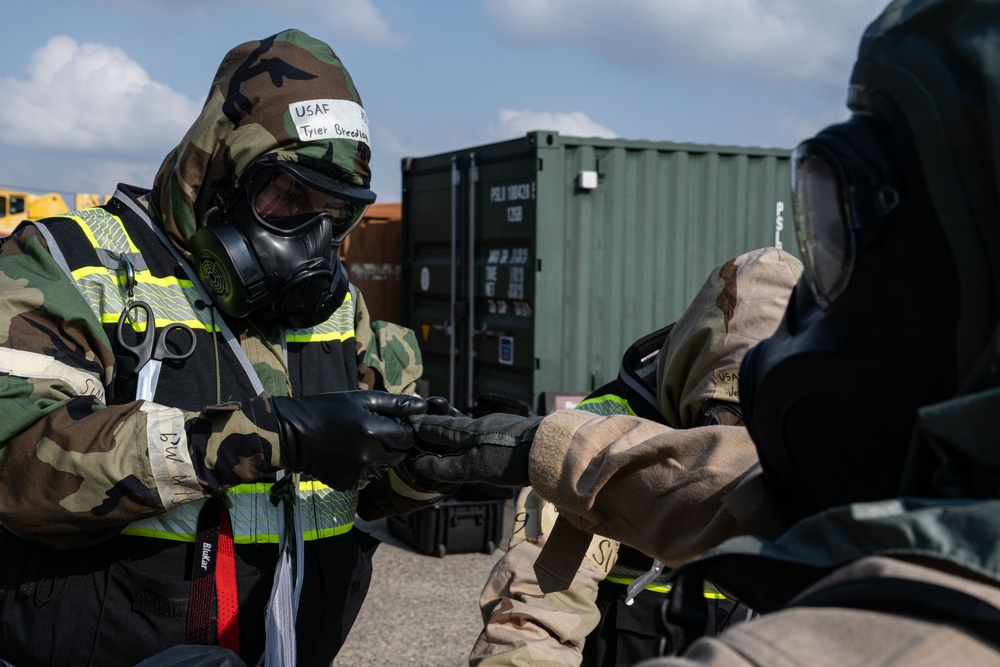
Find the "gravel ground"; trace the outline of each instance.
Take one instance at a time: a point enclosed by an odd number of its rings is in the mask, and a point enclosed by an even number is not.
[[[421,554],[389,532],[386,520],[371,522],[358,521],[356,525],[384,542],[375,552],[372,585],[358,619],[335,662],[336,667],[382,667],[386,665],[416,667],[459,667],[467,665],[469,652],[482,626],[477,599],[494,564],[501,556],[509,538],[513,514],[512,502],[504,503],[503,536],[499,548],[491,554],[475,553],[449,554],[441,558]]]

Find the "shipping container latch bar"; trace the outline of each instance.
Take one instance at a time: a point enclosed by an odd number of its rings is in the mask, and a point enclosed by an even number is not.
[[[479,173],[475,153],[469,153],[468,219],[467,250],[467,299],[468,307],[467,336],[468,356],[466,381],[467,399],[466,405],[470,408],[475,405],[474,394],[474,360],[476,356],[475,330],[476,270],[475,245],[477,235],[476,222],[476,189],[479,179]]]
[[[457,259],[458,250],[457,245],[458,189],[461,183],[461,177],[457,163],[457,159],[454,155],[451,160],[451,209],[450,232],[450,298],[449,321],[444,323],[448,337],[449,362],[448,381],[448,399],[451,404],[455,405],[455,384],[456,376],[455,359],[456,353],[454,324],[456,320]]]
[[[484,322],[480,329],[474,329],[474,334],[479,337],[484,338],[493,338],[512,335],[511,333],[504,331],[497,331],[489,329],[487,324]]]

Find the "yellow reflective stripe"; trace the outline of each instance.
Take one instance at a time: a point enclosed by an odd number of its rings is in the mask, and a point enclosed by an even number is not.
[[[199,320],[193,319],[178,320],[178,319],[154,317],[154,322],[156,327],[161,328],[174,323],[184,324],[193,329],[197,329],[209,331],[217,331],[218,327],[214,327]],[[120,313],[106,313],[101,315],[101,322],[104,324],[117,324],[122,314]],[[145,322],[128,322],[136,332],[143,332],[146,328]]]
[[[607,394],[605,395],[588,398],[577,404],[576,409],[584,410],[598,414],[606,415],[613,414],[625,414],[636,416],[636,414],[625,399],[615,394]]]
[[[313,530],[303,530],[303,539],[307,541],[327,538],[346,533],[353,527],[353,522],[338,527]]]
[[[320,324],[310,328],[300,329],[286,329],[286,341],[298,343],[333,341],[344,341],[355,337],[353,298],[349,291],[343,302],[330,318]]]
[[[123,534],[136,535],[191,542],[195,539],[198,515],[205,501],[201,500],[177,506],[167,512],[133,522],[122,531]]]
[[[346,533],[353,528],[358,492],[338,492],[316,481],[301,482],[299,508],[304,540],[312,540],[326,538]],[[270,501],[271,483],[253,483],[235,487],[227,492],[227,497],[235,542],[239,544],[273,544],[279,542],[277,509]],[[197,518],[205,501],[196,501],[173,509],[165,513],[135,521],[125,528],[121,533],[181,541],[193,541],[197,532]]]
[[[192,328],[212,332],[220,329],[211,323],[211,315],[208,311],[195,312],[190,305],[200,298],[191,280],[172,276],[159,277],[152,275],[148,268],[135,272],[136,282],[134,297],[150,304],[156,317],[156,324],[162,327],[172,323],[182,323]],[[75,269],[71,274],[79,292],[103,324],[116,324],[125,305],[124,272],[110,270],[102,264]],[[119,218],[101,209],[91,209],[84,215],[66,216],[77,223],[95,249],[102,249],[112,252],[138,252]],[[132,325],[138,331],[144,331],[144,325]]]
[[[120,235],[116,234],[103,234],[107,230],[102,230],[102,237],[109,236],[116,242],[116,247],[110,250],[120,253],[124,250],[133,253],[138,253],[138,249],[134,244],[116,217],[102,209],[87,209],[75,212],[79,214],[63,216],[74,219],[94,248],[100,248],[105,246],[98,242],[90,223],[105,223],[107,218],[114,219],[117,224],[115,231],[120,231]],[[92,215],[79,215],[80,213],[92,213]]]
[[[660,593],[668,593],[670,590],[670,586],[663,586],[653,583],[646,586],[643,590],[648,590]],[[634,579],[608,576],[605,580],[618,584],[626,586],[630,585]]]
[[[318,492],[325,492],[330,490],[332,488],[316,480],[304,480],[299,482],[299,491]],[[270,492],[271,485],[266,483],[262,484],[259,485],[265,487],[267,491]],[[236,489],[239,489],[247,485],[241,485]]]
[[[704,586],[703,597],[707,599],[720,600],[727,599],[725,595],[719,592],[715,587],[707,583]],[[663,586],[654,583],[646,586],[644,589],[660,593],[669,593],[671,589],[670,585]],[[634,579],[608,576],[605,580],[625,586],[630,585]]]
[[[727,599],[725,595],[719,591],[716,587],[709,582],[704,582],[703,586],[704,588],[704,597],[711,599]]]
[[[134,298],[144,301],[153,309],[156,324],[161,327],[171,323],[183,323],[194,329],[209,331],[217,331],[219,327],[211,323],[209,311],[194,312],[189,304],[198,298],[196,293],[189,299],[181,283],[174,281],[163,284],[138,282],[135,288]],[[116,324],[125,305],[125,294],[123,289],[116,287],[114,277],[107,273],[93,272],[77,281],[77,289],[91,308],[99,317],[102,323]],[[134,326],[138,330],[143,330],[144,325]]]
[[[122,534],[183,542],[194,542],[196,536],[192,534],[180,534],[138,526],[130,525],[120,532]],[[353,526],[353,522],[333,529],[313,530],[303,531],[303,540],[309,541],[331,537],[349,532]],[[275,534],[259,534],[257,535],[234,535],[234,544],[278,544],[279,536]]]
[[[348,340],[356,336],[353,327],[349,330],[345,331],[313,332],[309,333],[299,333],[300,330],[294,333],[289,333],[286,337],[287,342],[298,342],[305,343],[309,342],[342,341]]]
[[[183,534],[170,532],[146,527],[134,523],[129,525],[119,534],[134,536],[147,537],[184,542],[195,542],[195,534]]]
[[[102,276],[109,273],[108,269],[102,266],[87,266],[72,271],[71,276],[76,283],[83,279],[90,278],[94,276]],[[126,278],[123,271],[121,274],[115,274],[110,276],[113,281],[119,286],[124,288]]]
[[[172,276],[162,277],[153,276],[148,269],[134,272],[137,282],[142,282],[148,284],[153,284],[167,287],[178,286],[184,289],[189,289],[193,288],[193,282],[187,279],[180,279]],[[103,275],[111,273],[107,268],[102,265],[100,266],[87,266],[74,270],[71,274],[74,280],[78,280],[95,275]],[[125,280],[124,272],[116,272],[112,275],[117,284],[124,286]]]
[[[248,483],[232,487],[226,490],[226,494],[230,496],[244,494],[264,493],[269,494],[273,484],[264,482]],[[305,489],[305,482],[300,483],[300,489]]]

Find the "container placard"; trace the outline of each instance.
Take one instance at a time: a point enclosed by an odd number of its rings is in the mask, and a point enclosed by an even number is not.
[[[510,336],[501,336],[499,339],[499,363],[507,365],[513,365],[514,361],[514,339]]]

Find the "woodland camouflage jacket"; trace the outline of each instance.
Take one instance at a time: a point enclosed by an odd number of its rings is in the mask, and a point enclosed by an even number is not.
[[[147,401],[105,402],[113,397],[118,364],[109,336],[67,276],[47,252],[45,242],[33,225],[25,225],[2,246],[0,265],[0,524],[23,537],[59,549],[78,547],[110,537],[132,521],[164,511],[163,500],[157,492],[156,451],[149,448],[147,422],[174,409]],[[295,395],[303,381],[283,368],[273,335],[246,324],[234,332],[267,392],[261,396],[223,397],[219,405],[181,411],[188,449],[198,485],[199,498],[234,485],[257,480],[277,469],[280,458],[277,426],[268,395]],[[412,393],[423,367],[412,331],[382,322],[371,322],[362,297],[357,293],[353,339],[345,342],[356,350],[356,388]],[[360,505],[382,515],[413,509],[415,499],[403,499],[389,490],[394,472],[363,489]],[[215,383],[216,368],[201,369],[208,381]]]
[[[212,394],[220,405],[159,406],[152,402],[134,401],[113,389],[122,374],[107,332],[47,247],[36,226],[25,223],[5,242],[0,254],[0,524],[23,538],[64,550],[108,539],[134,520],[163,512],[163,460],[149,449],[147,422],[167,418],[182,428],[194,473],[193,494],[203,496],[272,473],[280,463],[278,428],[268,395],[302,395],[310,390],[301,370],[285,368],[275,342],[280,336],[244,320],[228,323],[266,392],[260,395]],[[245,168],[256,160],[295,161],[364,189],[370,186],[370,143],[360,97],[348,72],[329,46],[294,29],[238,46],[225,56],[213,81],[200,116],[174,150],[165,158],[148,195],[136,189],[109,202],[120,214],[128,205],[148,216],[182,258],[191,258],[190,240],[198,227],[212,221],[220,199],[232,195]],[[371,322],[362,298],[355,298],[354,336],[340,342],[338,372],[344,389],[367,388],[413,393],[422,368],[414,335],[404,328]],[[406,489],[392,472],[363,490],[358,512],[373,516],[402,511],[437,497]],[[321,125],[330,132],[308,134],[295,119],[296,107],[317,103],[340,114]],[[217,366],[200,369],[213,382],[222,374]],[[318,367],[307,370],[320,376],[331,370]],[[388,489],[404,489],[405,498]]]

